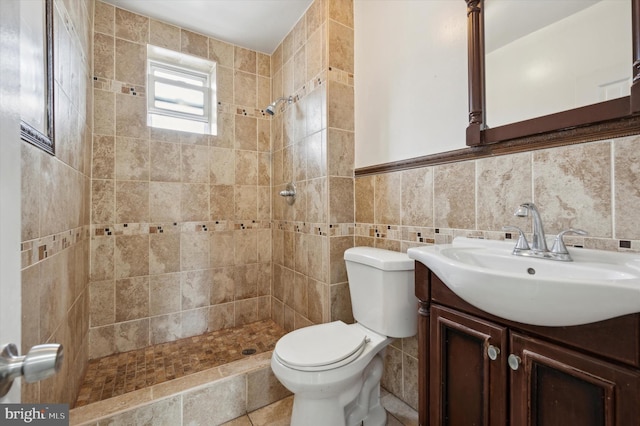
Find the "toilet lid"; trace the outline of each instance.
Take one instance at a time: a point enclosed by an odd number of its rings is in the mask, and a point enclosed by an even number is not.
[[[328,366],[353,357],[359,355],[367,341],[367,337],[360,328],[349,326],[340,320],[329,323],[316,325],[296,330],[287,334],[278,341],[275,348],[275,353],[282,362],[294,368],[315,370],[319,367]]]

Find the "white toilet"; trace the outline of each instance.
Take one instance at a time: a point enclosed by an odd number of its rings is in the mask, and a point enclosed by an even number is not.
[[[380,404],[380,381],[383,371],[384,349],[393,339],[412,336],[417,332],[417,300],[414,294],[414,261],[403,253],[367,247],[355,247],[345,251],[344,258],[346,263],[353,313],[356,323],[348,325],[341,321],[316,325],[296,330],[284,336],[277,342],[271,361],[272,370],[281,383],[295,395],[291,422],[291,426],[351,426],[356,425],[381,426],[386,424],[386,412]]]

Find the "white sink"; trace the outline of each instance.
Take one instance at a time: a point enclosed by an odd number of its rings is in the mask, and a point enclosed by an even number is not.
[[[632,313],[640,312],[640,255],[575,248],[568,248],[574,262],[566,262],[511,255],[515,241],[499,241],[463,238],[457,238],[450,244],[412,248],[408,250],[409,257],[422,263],[430,269],[456,294],[464,300],[480,309],[497,316],[522,323],[544,326],[570,326],[590,323]]]

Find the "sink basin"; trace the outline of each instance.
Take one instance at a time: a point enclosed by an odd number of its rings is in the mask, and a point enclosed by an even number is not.
[[[544,326],[570,326],[591,323],[633,313],[640,312],[640,255],[576,248],[568,248],[574,262],[564,262],[511,255],[515,241],[500,241],[464,238],[456,238],[451,244],[410,248],[407,256],[424,264],[444,282],[455,294],[476,307],[499,317],[523,323]]]

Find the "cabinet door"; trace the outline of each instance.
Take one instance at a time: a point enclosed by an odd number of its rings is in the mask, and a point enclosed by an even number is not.
[[[458,426],[485,425],[502,426],[506,424],[507,414],[507,372],[505,356],[507,352],[507,333],[505,328],[489,322],[436,305],[431,310],[430,349],[430,426]],[[495,359],[491,360],[489,352]]]
[[[512,333],[510,367],[517,367],[511,374],[511,424],[526,426],[640,426],[640,372],[627,369],[539,340]]]

